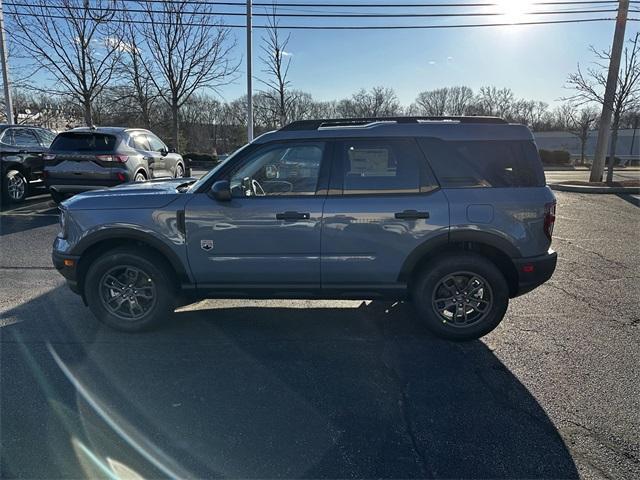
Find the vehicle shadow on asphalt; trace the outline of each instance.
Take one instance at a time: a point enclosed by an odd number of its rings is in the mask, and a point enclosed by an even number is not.
[[[378,303],[342,308],[324,307],[288,308],[286,301],[264,307],[225,306],[183,311],[159,330],[135,335],[119,333],[97,324],[78,298],[59,288],[7,312],[17,323],[3,328],[3,368],[24,372],[28,363],[34,384],[56,383],[43,391],[57,392],[55,401],[64,404],[69,427],[57,442],[61,447],[70,441],[65,436],[81,437],[96,458],[117,458],[139,473],[155,472],[122,438],[143,438],[153,446],[147,449],[193,476],[309,478],[364,477],[393,478],[443,477],[468,478],[579,478],[575,464],[558,431],[531,393],[500,361],[483,342],[453,343],[436,339],[414,320],[413,310],[405,304]],[[13,414],[3,414],[4,437],[21,424],[15,419],[37,408],[51,409],[52,399],[38,407],[20,402],[24,395],[10,395],[22,382],[11,379],[4,381],[2,399]],[[3,464],[15,472],[25,472],[6,460],[12,452],[33,442],[8,441]],[[8,343],[18,351],[28,351],[28,357],[8,354]],[[70,379],[84,391],[74,390]],[[67,370],[66,377],[60,373],[60,365]],[[105,406],[97,415],[96,404]],[[121,426],[115,434],[113,424]]]

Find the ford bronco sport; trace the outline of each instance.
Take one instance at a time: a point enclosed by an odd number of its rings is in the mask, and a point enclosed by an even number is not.
[[[551,277],[557,263],[556,253],[549,249],[555,217],[555,199],[546,182],[532,134],[527,127],[488,117],[400,117],[392,118],[299,121],[259,137],[198,180],[174,179],[131,184],[79,194],[61,205],[61,231],[53,245],[53,263],[100,321],[120,330],[137,331],[156,325],[181,304],[199,298],[408,299],[416,306],[416,316],[437,335],[454,340],[475,339],[495,329],[505,314],[509,299],[534,289]]]

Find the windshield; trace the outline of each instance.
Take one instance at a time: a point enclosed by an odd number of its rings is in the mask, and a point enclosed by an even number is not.
[[[214,167],[211,170],[190,186],[187,193],[192,193],[197,191],[203,185],[217,172],[232,159],[249,147],[252,143],[248,143],[234,152]]]

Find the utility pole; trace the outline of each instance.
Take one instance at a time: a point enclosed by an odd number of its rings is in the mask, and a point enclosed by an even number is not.
[[[247,23],[246,27],[247,33],[247,134],[248,142],[253,141],[253,109],[252,86],[252,0],[247,0],[247,17],[246,21]]]
[[[5,32],[3,14],[2,0],[0,0],[0,61],[2,68],[2,75],[4,91],[5,107],[7,120],[7,124],[13,124],[13,108],[10,88],[9,79],[7,56],[5,38]]]
[[[618,11],[607,79],[599,128],[594,159],[591,171],[590,178],[590,182],[598,182],[602,181],[606,156],[608,149],[611,124],[613,111],[613,107],[617,85],[627,19],[629,6],[629,0],[619,0]]]

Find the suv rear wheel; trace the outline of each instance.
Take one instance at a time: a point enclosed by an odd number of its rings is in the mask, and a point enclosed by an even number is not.
[[[94,261],[88,269],[84,284],[86,299],[93,313],[100,321],[118,330],[132,332],[146,330],[159,324],[170,316],[174,309],[174,300],[175,294],[168,271],[158,259],[139,250],[124,248],[108,252]]]
[[[469,340],[476,339],[492,331],[500,322],[504,316],[508,307],[509,291],[505,278],[494,264],[482,256],[470,253],[444,255],[427,264],[415,281],[412,290],[412,298],[421,319],[434,334],[450,340]]]

